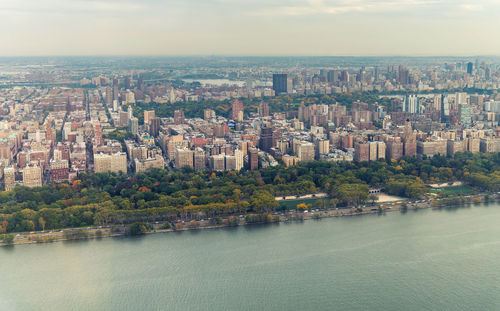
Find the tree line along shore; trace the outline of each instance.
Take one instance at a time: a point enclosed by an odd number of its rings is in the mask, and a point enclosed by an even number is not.
[[[226,172],[195,171],[185,168],[172,171],[158,169],[130,176],[110,173],[82,174],[70,184],[57,184],[34,188],[17,187],[13,190],[0,192],[0,235],[3,241],[8,241],[15,232],[52,231],[70,228],[129,226],[136,223],[152,224],[156,222],[169,223],[198,221],[209,219],[226,219],[240,215],[271,215],[301,208],[279,205],[274,196],[297,195],[320,192],[328,193],[328,199],[322,199],[315,209],[334,209],[357,208],[375,201],[369,193],[369,188],[382,188],[385,193],[414,200],[429,198],[449,199],[453,194],[439,192],[430,196],[428,184],[461,181],[470,188],[472,193],[495,193],[500,190],[500,153],[473,154],[465,152],[446,157],[437,155],[431,158],[404,158],[398,161],[391,160],[366,163],[311,161],[287,168],[280,166],[254,171]]]
[[[283,222],[289,222],[309,220],[318,220],[323,218],[349,216],[358,216],[370,214],[383,215],[387,212],[398,212],[405,213],[410,210],[426,209],[430,208],[439,209],[453,209],[473,206],[483,203],[500,202],[500,194],[460,195],[456,194],[445,198],[389,203],[373,204],[356,208],[340,208],[313,209],[313,207],[320,207],[324,204],[319,199],[315,205],[301,203],[297,205],[297,209],[270,214],[250,214],[235,216],[219,217],[197,220],[168,222],[170,221],[149,223],[137,222],[127,225],[119,225],[82,228],[73,228],[51,231],[41,231],[21,233],[14,235],[9,235],[9,239],[0,244],[0,246],[6,246],[28,244],[49,243],[63,241],[91,239],[98,239],[110,237],[131,236],[137,236],[146,234],[176,232],[206,229],[211,229],[259,224],[277,224]]]

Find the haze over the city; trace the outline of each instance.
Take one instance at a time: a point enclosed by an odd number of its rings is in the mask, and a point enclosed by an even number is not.
[[[98,1],[76,0],[26,0],[22,1],[0,0],[0,27],[4,30],[0,40],[2,56],[58,55],[313,55],[488,55],[500,55],[500,41],[495,40],[500,10],[500,2],[492,0],[381,0],[277,0],[273,1],[257,0],[248,1],[236,0],[102,0]]]

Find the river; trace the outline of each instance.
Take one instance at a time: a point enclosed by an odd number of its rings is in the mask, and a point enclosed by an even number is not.
[[[500,206],[491,204],[447,211],[425,210],[359,216],[312,220],[299,223],[263,225],[151,235],[137,238],[121,238],[20,246],[0,248],[0,310],[211,310],[500,310]]]

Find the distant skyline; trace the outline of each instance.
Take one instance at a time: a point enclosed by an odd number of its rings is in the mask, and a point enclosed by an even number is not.
[[[496,0],[320,0],[142,0],[0,0],[0,26],[3,30],[0,39],[0,56],[101,55],[176,55],[297,56],[433,56],[444,55],[457,56],[500,55],[500,42],[497,38],[497,32],[500,27],[500,2]]]

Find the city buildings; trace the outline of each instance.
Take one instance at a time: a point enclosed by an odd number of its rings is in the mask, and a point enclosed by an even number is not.
[[[38,187],[42,186],[42,171],[40,166],[36,165],[31,165],[24,167],[22,171],[23,185],[24,186],[32,188],[33,187]]]
[[[286,93],[289,91],[288,86],[288,75],[284,73],[280,73],[282,74],[273,74],[273,89],[276,95],[283,94],[281,93]]]
[[[94,173],[111,172],[117,173],[121,172],[127,174],[127,154],[122,152],[118,152],[114,154],[98,154],[94,155]]]
[[[500,95],[495,90],[500,87],[500,72],[497,65],[484,61],[471,65],[467,58],[455,63],[403,64],[354,66],[342,64],[300,67],[255,65],[249,70],[237,66],[216,69],[209,67],[200,70],[234,79],[244,79],[244,84],[211,85],[143,79],[147,74],[116,71],[89,72],[79,81],[83,87],[5,87],[0,90],[0,166],[3,170],[4,189],[10,190],[21,184],[32,186],[54,182],[71,182],[83,172],[143,172],[155,168],[181,168],[186,166],[198,170],[257,170],[279,165],[292,166],[304,161],[378,161],[439,155],[453,155],[459,152],[496,152],[499,148]],[[25,69],[34,77],[45,74],[58,83],[75,80],[71,70],[55,65],[54,73],[44,73],[35,68]],[[5,74],[8,81],[23,81],[25,75]],[[353,99],[351,94],[367,92],[366,101]],[[154,74],[170,78],[170,71],[159,69]],[[172,69],[177,75],[186,74],[182,69]],[[289,96],[274,97],[285,93]]]
[[[301,162],[302,161],[311,161],[315,159],[315,147],[313,143],[309,142],[300,142],[297,147],[297,155]]]
[[[244,110],[244,105],[241,101],[237,100],[233,100],[231,104],[232,104],[232,119],[236,121],[241,121],[243,120]]]
[[[137,159],[137,158],[134,160],[135,164],[135,171],[136,173],[140,173],[145,172],[153,168],[162,169],[164,168],[165,164],[164,158],[160,155],[157,156],[152,158],[141,159]]]
[[[161,119],[158,117],[153,117],[150,121],[150,132],[151,136],[156,137],[158,136],[160,131]]]

